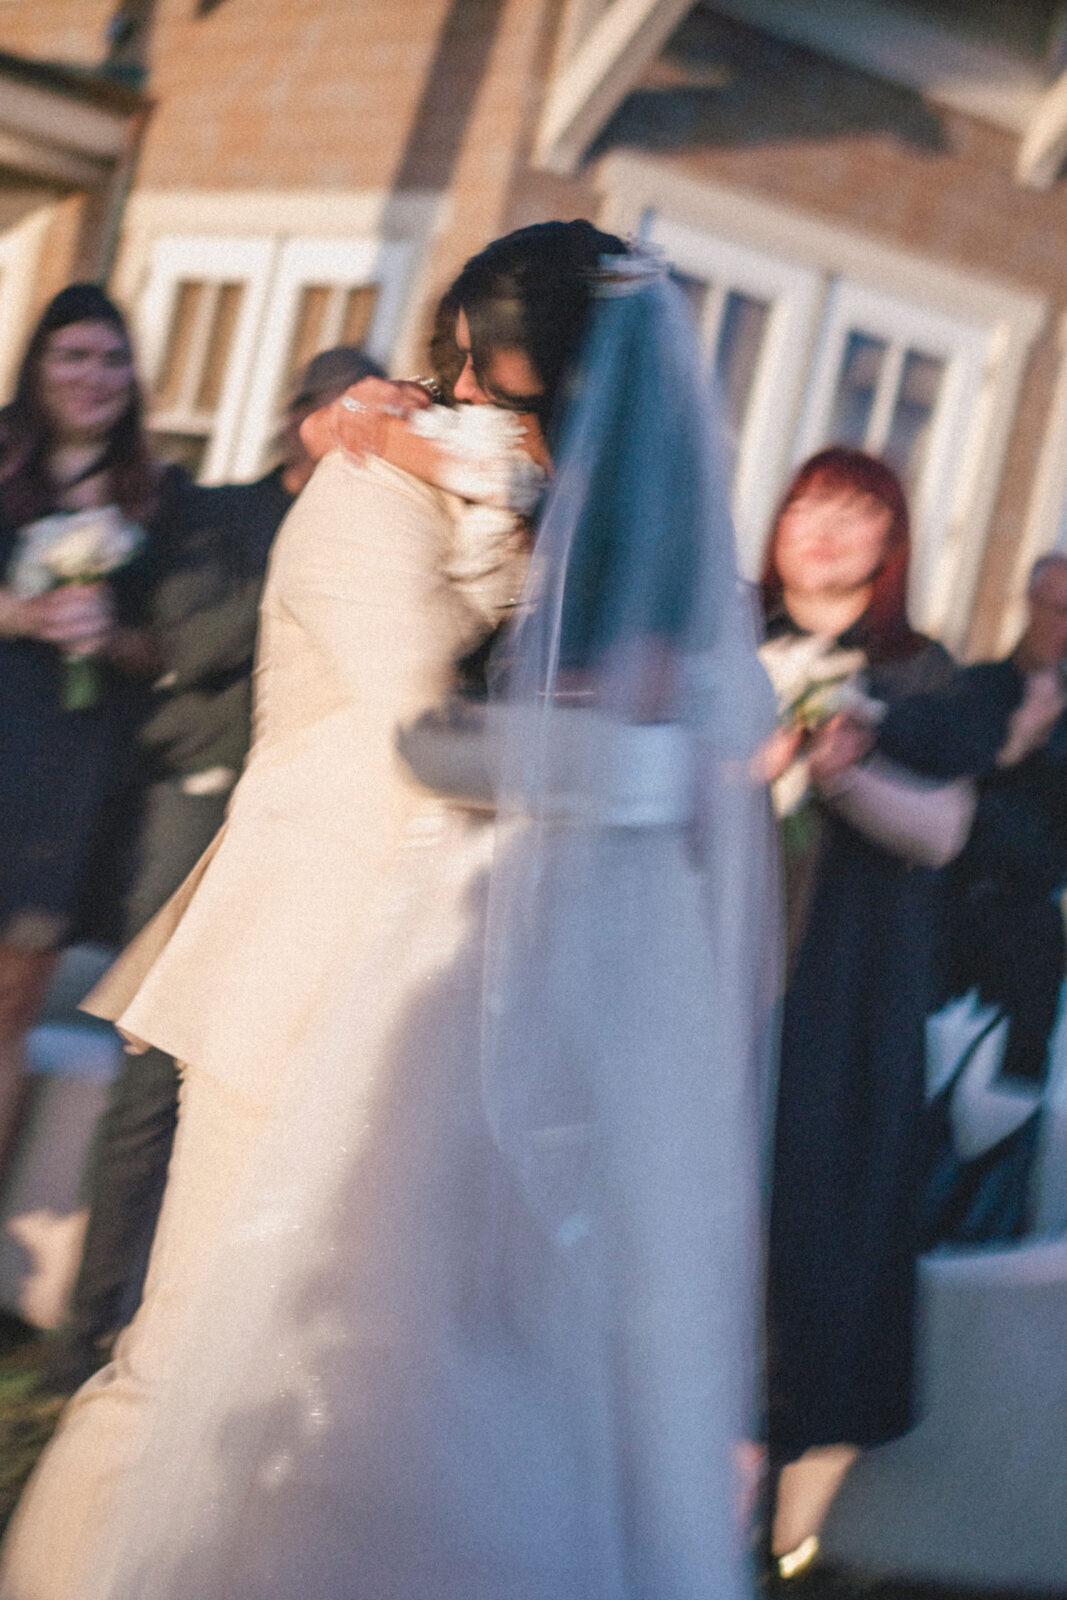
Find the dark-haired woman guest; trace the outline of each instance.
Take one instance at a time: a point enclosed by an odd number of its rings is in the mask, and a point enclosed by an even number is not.
[[[924,1021],[930,1000],[937,873],[929,868],[961,847],[967,825],[943,851],[911,850],[894,825],[912,798],[903,772],[898,797],[892,780],[855,765],[866,741],[838,721],[814,736],[809,753],[817,830],[785,1003],[777,1117],[769,1259],[770,1431],[772,1462],[789,1462],[814,1445],[868,1446],[893,1438],[911,1426],[920,1128],[924,1094]],[[886,703],[947,683],[955,670],[945,650],[910,627],[905,607],[910,537],[902,487],[888,466],[858,451],[832,447],[802,466],[784,498],[768,548],[762,588],[770,640],[813,634],[862,655],[867,693]],[[856,805],[863,785],[881,786],[880,825],[870,826]]]
[[[77,284],[62,290],[47,307],[29,341],[11,402],[0,414],[0,1166],[10,1146],[24,1090],[24,1040],[44,996],[59,950],[74,937],[97,929],[90,919],[107,881],[116,811],[130,777],[129,740],[143,688],[155,665],[143,623],[160,543],[144,532],[161,518],[181,475],[162,474],[148,455],[128,333],[120,312],[95,285]]]

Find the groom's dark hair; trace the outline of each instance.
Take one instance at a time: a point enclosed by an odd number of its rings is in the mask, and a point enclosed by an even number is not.
[[[538,412],[548,427],[558,415],[568,380],[582,346],[594,285],[594,274],[601,256],[627,254],[627,246],[621,238],[598,230],[588,221],[555,221],[524,227],[494,241],[467,262],[441,304],[452,319],[462,309],[470,330],[472,364],[479,382],[492,393],[486,376],[494,351],[506,347],[523,349],[543,385],[543,394],[537,397],[499,396],[503,403],[527,402],[518,407]]]

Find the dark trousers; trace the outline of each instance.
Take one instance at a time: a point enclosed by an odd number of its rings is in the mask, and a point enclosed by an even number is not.
[[[108,1338],[129,1321],[138,1305],[162,1199],[177,1120],[179,1076],[173,1059],[153,1048],[142,1055],[127,1055],[112,1085],[108,1104],[98,1127],[86,1179],[89,1218],[83,1254],[68,1317],[68,1332],[76,1341],[90,1343]],[[154,783],[148,791],[128,907],[127,934],[131,939],[183,881],[222,823],[229,794],[205,796],[185,794],[180,777]]]

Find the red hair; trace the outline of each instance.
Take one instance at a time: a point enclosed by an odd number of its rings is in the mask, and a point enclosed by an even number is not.
[[[895,472],[885,462],[858,449],[834,445],[812,456],[797,470],[780,503],[773,522],[760,584],[764,614],[770,616],[783,605],[783,584],[777,568],[776,549],[781,517],[790,504],[814,489],[829,495],[844,493],[870,495],[889,511],[891,519],[880,566],[874,578],[872,595],[863,619],[871,658],[891,659],[912,654],[923,645],[922,637],[913,631],[907,617],[907,593],[910,553],[909,513],[903,488]]]

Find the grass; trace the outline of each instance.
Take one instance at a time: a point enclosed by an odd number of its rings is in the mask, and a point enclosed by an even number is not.
[[[0,1531],[7,1525],[23,1486],[54,1428],[65,1402],[63,1397],[48,1392],[39,1385],[45,1340],[41,1334],[15,1318],[0,1313]]]

